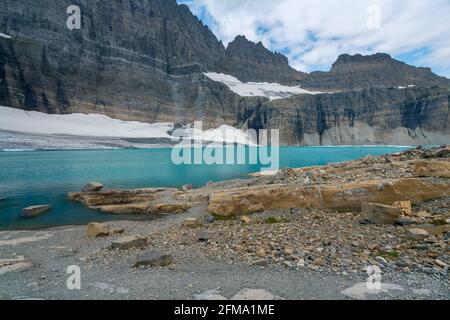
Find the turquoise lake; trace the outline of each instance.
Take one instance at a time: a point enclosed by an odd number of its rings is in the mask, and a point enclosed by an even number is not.
[[[133,219],[139,217],[108,215],[87,209],[81,205],[66,200],[67,192],[78,191],[89,181],[97,181],[103,183],[106,188],[180,187],[186,184],[191,184],[195,187],[204,186],[207,182],[243,178],[248,178],[248,174],[259,171],[260,165],[174,165],[171,160],[171,148],[161,149],[84,150],[70,151],[42,151],[0,152],[0,229],[18,229],[41,228],[68,225],[83,224],[93,221],[105,221],[117,219]],[[280,152],[280,168],[319,165],[356,159],[371,155],[382,155],[402,151],[407,147],[281,147]],[[40,204],[52,204],[53,210],[47,214],[33,219],[24,219],[19,215],[24,207]]]

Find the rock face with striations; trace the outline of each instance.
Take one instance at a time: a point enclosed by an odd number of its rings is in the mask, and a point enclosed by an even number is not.
[[[234,76],[244,82],[260,82],[279,83],[289,85],[299,85],[306,75],[290,67],[288,60],[285,56],[279,53],[274,53],[264,47],[261,42],[256,44],[248,40],[243,36],[237,36],[234,41],[229,44],[226,50],[226,59],[224,65],[225,72]]]
[[[0,37],[0,105],[55,114],[66,113],[97,113],[124,120],[137,120],[150,123],[169,122],[187,125],[201,119],[206,129],[226,124],[245,129],[281,129],[281,144],[296,145],[323,144],[412,144],[416,143],[439,144],[447,142],[450,138],[449,100],[450,80],[434,75],[430,69],[411,67],[384,54],[369,56],[341,56],[330,71],[305,74],[292,69],[283,55],[270,52],[261,43],[255,44],[242,37],[237,37],[227,48],[183,5],[178,5],[175,0],[109,0],[76,0],[82,12],[82,30],[69,30],[66,25],[66,9],[73,1],[30,0],[14,1],[0,0],[0,32],[12,37]],[[232,92],[224,84],[212,81],[204,75],[205,71],[231,74],[244,82],[273,82],[335,92],[317,95],[299,95],[283,100],[270,101],[264,97],[242,97]]]
[[[392,87],[396,88],[401,87],[407,88],[409,86],[425,86],[427,87],[438,86],[450,88],[450,80],[436,75],[428,68],[417,68],[396,60],[387,54],[378,53],[373,55],[363,56],[358,54],[353,56],[346,54],[339,56],[338,60],[334,63],[330,72],[314,72],[308,75],[302,82],[302,87],[320,90],[353,90],[366,89],[374,87],[380,87],[387,88]]]

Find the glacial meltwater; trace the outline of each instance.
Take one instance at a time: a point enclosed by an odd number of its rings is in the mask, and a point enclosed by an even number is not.
[[[101,221],[146,218],[105,214],[90,210],[80,204],[67,201],[67,192],[80,191],[88,181],[98,181],[110,188],[180,187],[189,183],[196,187],[200,187],[211,181],[217,181],[241,178],[248,178],[248,174],[260,171],[260,165],[177,165],[173,163],[170,148],[157,149],[88,150],[60,151],[23,151],[19,152],[7,151],[0,152],[0,229],[19,229],[42,228],[67,225],[82,224],[93,221]],[[404,147],[281,147],[280,152],[280,168],[320,165],[356,159],[371,155],[380,155],[399,152],[408,148]],[[27,206],[50,204],[54,210],[37,218],[27,219],[21,217],[21,210]]]

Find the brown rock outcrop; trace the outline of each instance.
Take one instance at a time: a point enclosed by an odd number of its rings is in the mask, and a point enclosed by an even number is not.
[[[450,162],[444,161],[418,161],[414,163],[414,172],[415,176],[422,177],[437,177],[450,178]]]
[[[211,214],[223,216],[244,215],[259,212],[262,206],[266,209],[312,208],[329,209],[340,211],[360,211],[362,202],[386,204],[390,205],[397,201],[410,200],[413,204],[450,195],[450,181],[440,181],[424,178],[412,178],[408,179],[377,180],[318,186],[300,186],[270,185],[221,191],[211,194],[208,209]]]

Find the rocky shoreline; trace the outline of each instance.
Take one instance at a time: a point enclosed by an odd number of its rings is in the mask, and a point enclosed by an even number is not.
[[[264,289],[264,292],[243,291],[250,296],[289,299],[344,299],[348,298],[383,299],[449,299],[450,161],[450,147],[443,146],[431,149],[419,148],[400,153],[319,167],[283,170],[269,175],[256,174],[251,179],[211,183],[199,190],[186,186],[182,189],[105,190],[98,184],[92,184],[83,192],[69,193],[69,199],[109,214],[138,214],[155,216],[153,221],[123,222],[51,229],[43,231],[0,231],[0,279],[0,299],[36,298],[53,299],[204,299],[231,298],[244,289]],[[381,269],[384,291],[367,293],[361,284],[367,280],[367,266],[376,266]],[[70,265],[81,266],[83,290],[73,291],[66,289],[66,268]]]

